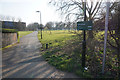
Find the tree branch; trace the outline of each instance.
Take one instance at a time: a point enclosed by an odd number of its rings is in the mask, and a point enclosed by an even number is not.
[[[100,2],[96,11],[92,17],[92,18],[95,17],[95,16],[97,13],[100,7],[102,2]]]
[[[107,39],[108,44],[114,48],[117,49],[117,47],[111,44],[112,43],[108,40]]]

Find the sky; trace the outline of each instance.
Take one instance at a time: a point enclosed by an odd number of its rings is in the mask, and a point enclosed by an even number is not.
[[[15,19],[20,18],[21,18],[22,22],[26,22],[27,26],[30,22],[31,23],[37,22],[40,23],[40,13],[35,12],[37,11],[41,11],[41,16],[42,24],[44,24],[44,26],[47,22],[52,21],[61,21],[62,19],[60,16],[59,12],[56,12],[56,8],[53,6],[48,4],[49,0],[0,0],[0,15],[9,16],[15,17]]]
[[[30,22],[31,23],[37,22],[40,23],[40,13],[35,12],[37,11],[41,11],[41,15],[42,23],[44,26],[47,22],[51,21],[55,22],[56,21],[64,21],[62,17],[61,17],[59,12],[57,12],[55,7],[47,3],[51,0],[0,0],[0,15],[9,16],[15,17],[15,19],[21,18],[22,22],[26,22],[27,26]]]

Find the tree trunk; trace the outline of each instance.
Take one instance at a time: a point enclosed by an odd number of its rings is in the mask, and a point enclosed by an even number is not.
[[[88,36],[86,44],[87,44],[87,48],[91,49],[90,50],[90,52],[86,54],[90,55],[89,66],[90,64],[89,68],[90,66],[90,72],[93,73],[95,69],[93,68],[95,68],[94,64],[95,66],[94,60],[95,62],[95,52],[94,54],[95,48],[95,43],[93,42],[95,42],[94,38],[93,31],[88,31],[87,34]]]
[[[93,53],[94,53],[95,46],[94,43],[94,35],[93,30],[89,31],[88,32],[88,43],[87,41],[88,45],[88,46]],[[91,16],[92,16],[89,12],[89,19],[87,20],[92,21],[93,21]]]
[[[52,33],[50,29],[50,31],[50,36]]]
[[[92,52],[94,52],[95,46],[94,42],[94,38],[93,31],[88,31],[87,35],[88,33],[88,37],[87,40],[88,46]]]
[[[95,47],[95,43],[93,30],[91,30],[87,32],[88,38],[87,39],[87,43],[86,41],[87,46],[90,50],[90,53],[86,53],[90,55],[91,59],[89,65],[90,63],[90,71],[93,72],[94,72],[94,67],[96,67],[92,65],[94,65],[94,61],[95,53],[94,55]],[[89,13],[89,18],[86,20],[92,21],[91,13],[90,15]]]

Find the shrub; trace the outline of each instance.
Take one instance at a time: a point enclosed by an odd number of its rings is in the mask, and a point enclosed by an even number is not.
[[[14,29],[8,29],[2,28],[2,33],[18,33],[18,31]]]

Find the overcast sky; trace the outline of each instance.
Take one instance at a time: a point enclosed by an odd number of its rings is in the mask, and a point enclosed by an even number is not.
[[[0,0],[0,15],[9,16],[11,16],[17,18],[21,18],[21,20],[27,24],[34,22],[38,22],[39,24],[40,20],[40,13],[35,12],[38,10],[41,11],[42,21],[42,22],[45,26],[46,22],[53,21],[61,21],[61,20],[60,16],[58,12],[56,12],[56,8],[50,5],[48,5],[48,1],[50,0]]]
[[[48,5],[48,2],[51,0],[0,0],[0,15],[9,16],[15,17],[15,19],[20,18],[21,18],[22,22],[26,22],[26,24],[32,23],[34,22],[38,22],[39,24],[40,20],[40,13],[35,12],[39,10],[40,11],[41,11],[42,18],[42,22],[45,26],[46,22],[53,21],[63,21],[63,19],[57,11],[56,13],[56,8],[54,6],[50,5]],[[98,0],[92,0],[95,1],[100,1]]]

